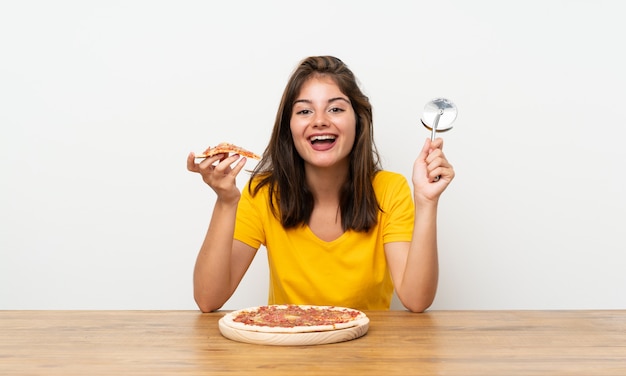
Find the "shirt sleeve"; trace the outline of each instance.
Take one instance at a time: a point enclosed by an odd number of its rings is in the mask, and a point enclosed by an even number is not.
[[[383,243],[411,241],[413,232],[415,210],[411,190],[405,177],[399,174],[391,173],[387,173],[389,179],[382,179],[384,185],[381,190],[382,195],[379,199],[383,210],[381,220]]]
[[[260,209],[267,206],[265,199],[264,189],[253,197],[249,190],[250,181],[248,182],[242,191],[242,195],[238,204],[234,235],[234,239],[238,240],[256,249],[265,243],[265,239],[263,227],[263,215]]]

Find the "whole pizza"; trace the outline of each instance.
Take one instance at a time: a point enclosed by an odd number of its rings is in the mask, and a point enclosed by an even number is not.
[[[288,305],[271,305],[248,308],[227,313],[221,320],[224,325],[233,329],[266,333],[302,333],[332,331],[367,325],[370,319],[361,311],[349,308],[332,306]]]

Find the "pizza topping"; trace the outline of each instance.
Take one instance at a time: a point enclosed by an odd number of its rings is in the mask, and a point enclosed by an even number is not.
[[[243,148],[230,143],[222,142],[216,146],[207,148],[203,153],[196,156],[196,158],[207,158],[219,154],[229,154],[231,153],[238,154],[244,157],[256,159],[261,159],[261,156]]]
[[[332,325],[349,322],[355,320],[361,313],[358,311],[344,308],[324,307],[304,307],[296,305],[286,305],[282,306],[274,305],[259,307],[252,311],[241,311],[238,315],[233,318],[233,321],[248,325],[271,327],[281,327],[285,328],[317,326],[324,325]]]

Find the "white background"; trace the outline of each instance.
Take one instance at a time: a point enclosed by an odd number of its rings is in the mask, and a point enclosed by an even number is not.
[[[626,124],[625,26],[621,1],[313,1],[1,1],[0,8],[0,309],[197,309],[192,297],[192,269],[216,197],[197,175],[186,172],[186,155],[222,141],[236,142],[260,153],[266,146],[284,85],[298,62],[307,55],[332,54],[344,60],[354,71],[374,106],[375,134],[385,168],[410,176],[411,165],[428,133],[418,122],[426,101],[441,95],[454,101],[460,111],[453,130],[443,135],[447,154],[458,176],[441,198],[439,222],[441,277],[434,309],[626,309],[625,170],[624,128]],[[266,303],[267,287],[266,253],[262,248],[240,287],[224,308],[232,309]]]

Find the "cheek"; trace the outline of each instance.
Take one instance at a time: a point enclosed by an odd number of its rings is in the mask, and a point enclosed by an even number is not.
[[[297,143],[298,137],[298,130],[294,123],[290,123],[290,134],[294,143]]]
[[[302,144],[306,142],[306,140],[301,136],[301,132],[299,128],[295,125],[292,123],[290,123],[290,133],[292,140],[293,143],[298,154],[302,155],[303,149],[303,148]]]
[[[303,124],[297,121],[297,119],[291,119],[289,125],[291,135],[295,143],[296,142],[302,141],[303,137],[303,132],[304,132],[306,128],[306,124]]]
[[[349,141],[349,148],[347,149],[352,150],[354,148],[356,141],[356,136],[354,132],[352,135],[352,136]]]
[[[289,126],[291,134],[295,137],[297,134],[298,127],[297,120],[292,116],[289,121]]]
[[[349,139],[353,147],[356,141],[356,122],[355,122],[347,129],[346,130],[346,135]]]

